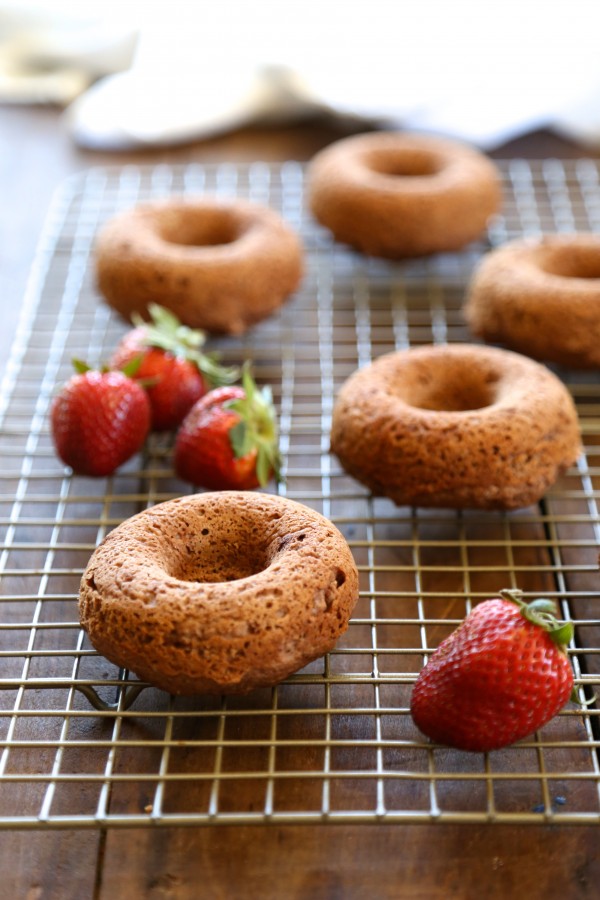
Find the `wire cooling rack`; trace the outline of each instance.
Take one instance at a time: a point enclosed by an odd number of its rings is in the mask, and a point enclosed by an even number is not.
[[[375,499],[343,472],[329,452],[330,419],[334,394],[352,370],[397,347],[470,340],[461,315],[465,285],[487,242],[454,254],[399,264],[368,259],[334,243],[304,209],[301,165],[95,169],[65,183],[51,209],[34,266],[20,326],[2,386],[0,409],[2,467],[0,473],[0,825],[13,828],[88,827],[273,822],[600,822],[598,707],[570,705],[544,729],[514,747],[488,754],[466,754],[431,744],[415,729],[408,710],[411,685],[430,652],[476,602],[507,586],[553,597],[577,629],[571,655],[581,699],[598,691],[600,642],[597,561],[600,527],[597,507],[600,395],[597,373],[560,372],[578,402],[585,452],[538,506],[510,513],[400,509],[385,499]],[[176,699],[140,683],[96,654],[79,628],[76,601],[80,576],[94,547],[112,527],[140,509],[190,490],[172,476],[170,437],[152,436],[144,452],[108,479],[72,477],[53,455],[47,413],[55,387],[69,376],[74,354],[96,364],[106,359],[126,327],[97,297],[90,256],[98,225],[116,212],[147,198],[200,192],[249,198],[278,208],[305,241],[308,265],[302,289],[279,313],[241,338],[210,341],[230,365],[251,358],[258,381],[272,384],[280,418],[285,483],[279,491],[330,516],[348,540],[360,570],[361,594],[352,623],[335,650],[275,687],[242,697]],[[600,230],[600,183],[594,162],[511,162],[503,164],[505,208],[488,232],[491,244],[542,231]]]

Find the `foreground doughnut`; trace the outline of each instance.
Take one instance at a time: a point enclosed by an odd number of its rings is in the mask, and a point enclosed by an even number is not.
[[[483,260],[472,279],[464,311],[471,330],[487,341],[500,343],[538,359],[578,368],[600,367],[600,235],[583,233],[570,235],[549,235],[536,239],[514,241],[488,254]]]
[[[476,150],[453,141],[409,134],[383,132],[355,136],[336,142],[316,155],[309,168],[308,185],[310,207],[317,220],[331,231],[337,240],[348,244],[369,255],[391,258],[403,258],[459,249],[482,235],[491,216],[498,211],[501,203],[500,179],[492,162]]]
[[[173,311],[185,325],[216,333],[240,333],[256,322],[272,314],[299,285],[303,267],[302,250],[298,238],[275,211],[260,205],[243,201],[227,202],[205,197],[191,201],[176,199],[142,205],[118,215],[107,223],[99,234],[95,247],[97,283],[108,304],[129,320],[134,312],[146,317],[148,304],[157,303]]]
[[[174,694],[239,693],[275,683],[331,649],[346,628],[358,594],[358,576],[352,555],[341,533],[326,518],[296,502],[276,496],[252,492],[219,492],[193,495],[162,503],[129,519],[116,528],[95,551],[82,578],[79,603],[81,622],[95,648],[111,661],[136,673],[140,678]]]
[[[535,503],[555,480],[562,469],[575,462],[580,450],[578,420],[571,397],[559,379],[543,366],[509,351],[458,344],[442,346],[428,346],[390,354],[355,372],[342,387],[334,406],[331,445],[346,471],[377,495],[388,496],[399,505],[511,509]]]

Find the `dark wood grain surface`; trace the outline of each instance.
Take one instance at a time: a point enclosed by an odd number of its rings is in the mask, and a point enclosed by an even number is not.
[[[23,898],[159,898],[293,898],[299,900],[361,900],[365,898],[502,898],[520,896],[555,898],[590,898],[598,896],[600,861],[597,826],[416,825],[258,826],[31,832],[3,832],[0,838],[0,896]],[[322,120],[284,128],[248,129],[206,142],[142,153],[93,153],[80,150],[70,142],[57,109],[0,108],[0,262],[2,325],[0,332],[0,360],[4,360],[10,346],[36,246],[52,194],[63,178],[92,166],[131,163],[307,160],[322,146],[352,130],[353,125]],[[600,151],[578,147],[550,133],[538,132],[497,149],[495,158],[600,156]],[[531,575],[530,590],[537,587],[536,575]]]

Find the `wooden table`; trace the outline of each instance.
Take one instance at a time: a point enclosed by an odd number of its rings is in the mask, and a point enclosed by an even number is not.
[[[119,829],[11,830],[0,836],[0,895],[22,898],[196,897],[217,898],[317,898],[321,900],[359,900],[363,898],[508,897],[583,898],[596,896],[600,879],[597,825],[445,824],[346,824],[228,825],[177,828],[149,827]],[[218,139],[168,150],[112,154],[84,152],[71,145],[56,110],[15,108],[0,108],[0,177],[3,212],[0,217],[0,247],[3,325],[0,334],[0,359],[9,349],[36,244],[54,189],[64,177],[92,166],[137,163],[231,162],[305,160],[326,143],[352,130],[349,125],[318,121],[287,128],[245,130]],[[595,154],[543,131],[511,143],[493,153],[496,158],[576,158]],[[588,572],[576,576],[576,591],[595,590],[595,578]],[[530,577],[530,589],[536,585],[535,572]],[[576,546],[571,559],[579,559]],[[591,606],[584,615],[594,616]]]

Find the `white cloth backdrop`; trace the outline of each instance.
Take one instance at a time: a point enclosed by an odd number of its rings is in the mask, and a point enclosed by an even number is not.
[[[49,0],[0,2],[0,47],[10,45],[10,23],[21,19],[20,46],[29,46],[27,61],[35,60],[35,41],[23,42],[23,9],[30,7],[27,29],[45,37],[45,56],[79,71],[87,81],[74,97],[65,97],[69,125],[74,139],[83,145],[110,148],[170,143],[211,135],[258,119],[295,119],[317,108],[376,121],[383,124],[456,136],[487,148],[532,128],[548,126],[585,142],[600,143],[600,0],[343,0],[165,0],[161,2],[73,2]]]

